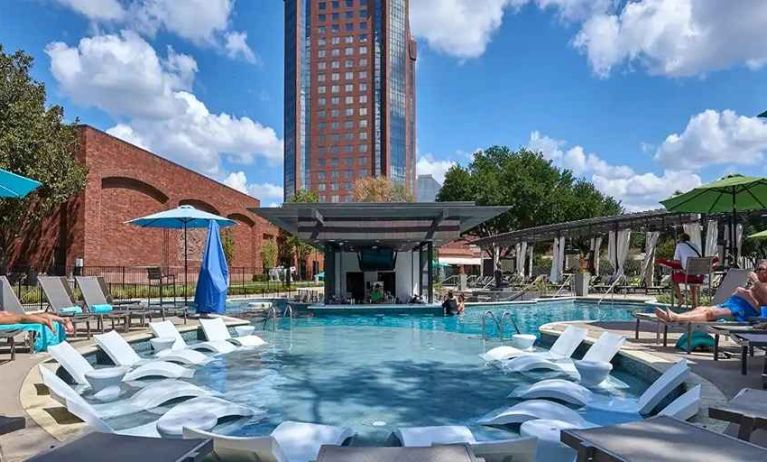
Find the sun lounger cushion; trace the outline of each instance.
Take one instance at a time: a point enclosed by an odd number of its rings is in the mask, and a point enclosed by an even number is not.
[[[46,351],[49,345],[56,345],[66,340],[66,333],[64,328],[59,322],[53,322],[55,332],[43,324],[12,324],[0,326],[0,330],[21,330],[35,333],[35,342],[33,346],[34,351],[37,352]]]
[[[691,351],[710,351],[714,349],[715,339],[710,335],[700,331],[693,331],[690,339]],[[677,341],[675,347],[677,350],[687,351],[688,334],[684,333]]]
[[[62,308],[58,310],[60,314],[65,315],[78,315],[83,313],[83,311],[81,307],[77,306],[70,306],[72,307],[68,307]]]
[[[113,311],[113,307],[111,305],[107,304],[97,304],[99,305],[94,305],[90,306],[90,311],[95,314],[105,314],[110,313]]]

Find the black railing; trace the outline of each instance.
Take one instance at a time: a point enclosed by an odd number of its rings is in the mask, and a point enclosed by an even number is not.
[[[142,300],[153,303],[166,302],[182,302],[184,297],[184,267],[159,267],[161,276],[158,280],[158,267],[142,266],[92,266],[76,267],[70,266],[53,268],[44,273],[39,273],[26,268],[17,267],[8,272],[8,277],[18,297],[25,306],[44,309],[47,305],[44,294],[37,283],[37,275],[56,275],[70,278],[76,296],[80,297],[73,276],[94,276],[103,277],[114,299],[119,300]],[[320,285],[310,281],[303,281],[292,279],[289,285],[286,281],[272,279],[260,269],[249,267],[229,267],[230,279],[229,295],[284,296],[291,298],[298,293],[298,289],[305,287],[314,287]],[[186,279],[186,289],[190,303],[194,297],[199,271],[199,265],[189,266]]]

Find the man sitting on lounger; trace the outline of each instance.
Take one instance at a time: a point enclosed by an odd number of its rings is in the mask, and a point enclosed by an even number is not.
[[[41,324],[46,325],[50,330],[55,332],[54,322],[60,322],[64,327],[66,332],[70,334],[74,332],[73,326],[71,320],[63,318],[51,313],[29,314],[18,314],[4,311],[0,311],[0,325],[25,324]]]
[[[740,322],[744,322],[753,317],[759,316],[759,307],[767,304],[767,260],[761,260],[757,266],[756,270],[749,275],[749,282],[754,285],[749,289],[740,287],[726,300],[722,304],[715,306],[701,306],[685,313],[678,314],[669,310],[655,309],[655,313],[661,320],[675,322],[711,322],[723,317],[730,317]]]

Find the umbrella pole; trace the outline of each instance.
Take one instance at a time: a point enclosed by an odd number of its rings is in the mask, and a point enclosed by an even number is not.
[[[184,305],[187,306],[188,304],[187,292],[188,282],[187,280],[188,276],[188,270],[187,247],[187,225],[184,221]]]
[[[732,217],[732,221],[730,233],[731,235],[730,247],[731,257],[731,267],[738,267],[737,256],[737,247],[736,238],[737,234],[736,230],[737,224],[737,214],[735,206],[733,206]]]

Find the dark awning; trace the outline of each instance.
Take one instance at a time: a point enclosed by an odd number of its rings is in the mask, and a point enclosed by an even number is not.
[[[424,242],[432,242],[439,245],[456,240],[464,232],[507,211],[509,207],[487,207],[477,206],[472,202],[441,202],[433,203],[288,203],[276,208],[251,208],[252,212],[290,233],[304,240],[318,245],[326,243],[343,243],[347,246],[358,247],[369,245],[378,245],[401,249],[409,248]]]

